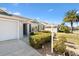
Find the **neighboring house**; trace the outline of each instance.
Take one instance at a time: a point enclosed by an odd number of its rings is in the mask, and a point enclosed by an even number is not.
[[[1,9],[0,10],[0,41],[6,40],[17,39],[22,39],[24,36],[28,36],[30,31],[30,29],[31,23],[30,25],[31,21],[30,22],[31,19],[18,16],[10,14],[7,12]]]
[[[44,30],[47,31],[51,31],[51,28],[53,28],[53,32],[57,33],[58,29],[57,31],[57,25],[51,24],[49,24],[45,22],[41,23],[44,25]]]

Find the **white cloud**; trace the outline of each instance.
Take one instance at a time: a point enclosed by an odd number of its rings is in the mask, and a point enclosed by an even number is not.
[[[15,12],[11,14],[17,15],[21,15],[21,13],[19,12]]]
[[[53,10],[54,9],[49,9],[48,12],[52,12]]]

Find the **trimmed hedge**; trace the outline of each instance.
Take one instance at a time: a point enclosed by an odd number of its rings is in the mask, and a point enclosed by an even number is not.
[[[49,31],[42,31],[40,32],[47,33],[52,33]]]
[[[61,54],[65,52],[66,51],[66,47],[65,42],[66,42],[66,38],[61,36],[62,37],[57,38],[60,39],[54,42],[54,47],[53,45],[54,52],[59,53],[57,54]]]
[[[39,32],[31,32],[30,35],[35,35],[45,33],[52,33],[49,31],[41,31]]]
[[[29,42],[30,40],[30,45],[35,48],[41,48],[43,44],[50,41],[51,39],[51,34],[49,33],[37,32],[36,31],[35,35],[31,35],[30,38]]]

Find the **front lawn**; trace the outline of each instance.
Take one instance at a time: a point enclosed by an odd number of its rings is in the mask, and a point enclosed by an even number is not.
[[[64,36],[67,38],[67,42],[72,42],[70,43],[78,44],[79,46],[79,34],[77,33],[72,33],[74,34],[70,33],[59,33],[58,31],[57,36],[57,37]]]

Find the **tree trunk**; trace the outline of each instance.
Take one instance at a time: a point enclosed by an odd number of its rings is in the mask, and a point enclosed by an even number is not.
[[[76,30],[78,30],[78,23],[77,21],[77,25],[76,28],[77,26]]]
[[[73,21],[71,21],[71,31],[73,34]]]

